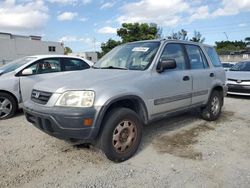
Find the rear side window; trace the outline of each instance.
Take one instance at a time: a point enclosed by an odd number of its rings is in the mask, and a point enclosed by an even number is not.
[[[176,69],[180,70],[184,70],[186,67],[186,61],[184,53],[183,48],[180,44],[167,44],[165,47],[161,56],[161,58],[168,59],[174,59],[176,61],[177,67]]]
[[[216,52],[214,48],[210,47],[205,47],[205,49],[211,61],[215,68],[216,67],[222,67],[222,65],[220,61],[219,57]]]
[[[81,70],[86,69],[91,67],[85,62],[79,59],[69,58],[64,58],[63,61],[64,71],[70,71]]]
[[[193,45],[185,45],[189,59],[190,65],[192,70],[193,69],[204,69],[208,67],[207,61],[206,60],[204,56],[202,51],[201,51],[200,47]]]

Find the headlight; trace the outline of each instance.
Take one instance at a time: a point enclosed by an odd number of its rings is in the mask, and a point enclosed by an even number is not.
[[[93,106],[95,95],[94,91],[67,91],[61,95],[57,101],[55,106],[76,107],[89,107]]]

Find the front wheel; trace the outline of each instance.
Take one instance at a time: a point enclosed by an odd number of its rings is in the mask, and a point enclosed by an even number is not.
[[[103,131],[100,138],[100,143],[102,151],[103,151],[109,160],[116,162],[121,162],[126,160],[133,156],[136,152],[139,146],[141,140],[142,134],[142,124],[140,119],[137,114],[133,111],[129,109],[125,108],[118,108],[113,110],[109,113],[103,126]]]
[[[219,118],[220,114],[221,114],[221,110],[223,102],[223,98],[218,91],[213,91],[208,102],[206,106],[201,109],[201,117],[205,120],[209,121],[213,121]]]

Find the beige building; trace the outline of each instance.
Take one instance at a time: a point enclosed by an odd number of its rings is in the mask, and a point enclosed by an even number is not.
[[[38,36],[30,36],[16,35],[9,33],[1,33],[0,31],[0,66],[7,63],[12,60],[26,56],[33,55],[37,55],[58,54],[64,54],[64,48],[63,44],[59,42],[43,41],[42,42],[42,37]]]

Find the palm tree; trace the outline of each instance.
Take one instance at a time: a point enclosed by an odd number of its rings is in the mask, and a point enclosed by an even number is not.
[[[190,38],[190,41],[202,43],[205,41],[205,38],[201,36],[203,35],[198,31],[194,31],[194,36],[193,36],[191,40]]]

